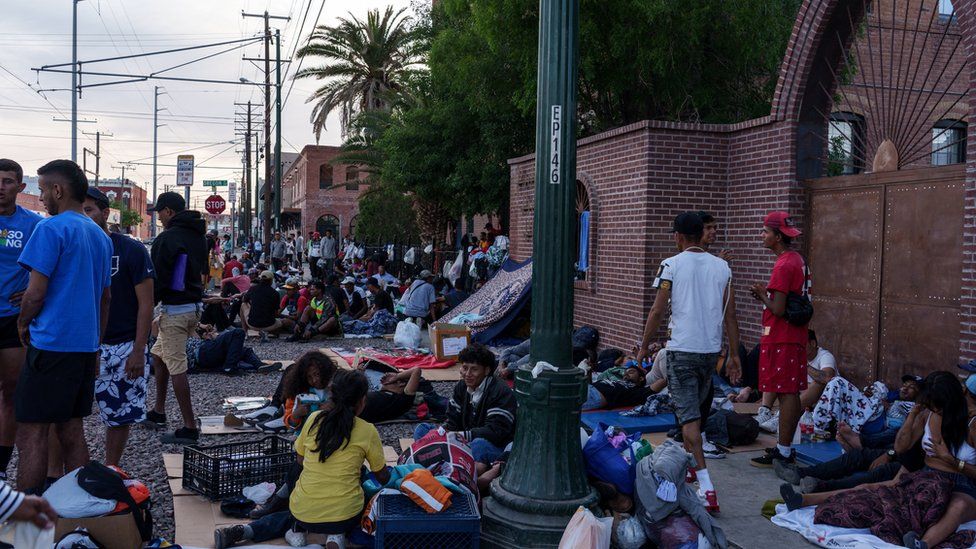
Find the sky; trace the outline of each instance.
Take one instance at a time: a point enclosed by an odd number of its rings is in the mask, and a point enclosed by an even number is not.
[[[158,192],[175,183],[176,158],[179,153],[195,155],[195,184],[191,191],[191,207],[200,207],[211,188],[202,186],[202,179],[241,180],[243,137],[235,135],[235,102],[263,103],[263,88],[256,86],[153,80],[86,88],[78,102],[79,120],[92,120],[78,125],[78,164],[82,164],[82,148],[95,149],[95,132],[102,132],[101,145],[100,175],[104,178],[120,177],[123,162],[134,162],[124,175],[148,189],[151,198],[154,86],[161,86],[160,105],[158,144]],[[320,10],[319,25],[332,25],[350,13],[363,19],[369,9],[409,8],[409,0],[84,0],[78,3],[78,60],[87,61],[261,36],[263,19],[242,17],[241,12],[291,16],[290,21],[272,20],[272,27],[281,29],[283,59],[290,58],[295,47],[306,39]],[[70,158],[70,123],[53,119],[70,119],[71,75],[31,71],[41,66],[71,62],[72,24],[71,0],[2,1],[5,31],[0,34],[0,156],[18,161],[29,176],[50,159]],[[304,102],[319,84],[318,80],[292,80],[293,67],[283,81],[282,152],[295,152],[316,141],[309,120],[312,104]],[[263,63],[246,62],[242,57],[264,57],[261,41],[163,73],[168,76],[236,81],[243,77],[254,82],[263,82]],[[233,48],[239,43],[206,49],[82,65],[85,71],[144,75]],[[319,143],[325,145],[341,144],[338,116],[330,117]],[[84,75],[82,85],[119,79]],[[301,67],[320,65],[320,60],[306,59]],[[88,154],[88,169],[94,171],[94,155]],[[65,91],[34,91],[60,88]]]

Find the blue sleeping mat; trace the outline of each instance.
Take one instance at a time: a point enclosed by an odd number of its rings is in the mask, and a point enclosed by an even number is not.
[[[810,465],[817,465],[836,458],[842,454],[842,446],[836,441],[806,443],[792,446],[797,454],[797,460]]]
[[[581,421],[591,429],[598,429],[600,423],[621,428],[630,433],[640,432],[641,433],[666,432],[676,427],[676,419],[674,413],[663,413],[652,416],[629,417],[621,415],[621,411],[602,410],[598,411],[586,412],[581,413]]]

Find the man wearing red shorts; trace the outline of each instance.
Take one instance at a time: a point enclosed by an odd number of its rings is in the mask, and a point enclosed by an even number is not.
[[[804,294],[807,288],[806,270],[802,256],[789,248],[793,239],[801,234],[786,211],[774,211],[765,217],[762,232],[763,246],[773,252],[777,258],[768,284],[756,283],[751,288],[752,296],[764,305],[762,320],[763,331],[760,342],[759,377],[759,390],[774,394],[780,404],[778,442],[776,448],[768,449],[764,455],[751,460],[752,465],[759,467],[772,467],[774,460],[779,459],[791,463],[796,460],[791,444],[800,414],[799,393],[806,388],[806,355],[807,327],[790,324],[785,317],[788,293]]]

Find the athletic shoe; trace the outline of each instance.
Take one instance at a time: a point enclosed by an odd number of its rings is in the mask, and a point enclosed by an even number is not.
[[[781,485],[780,490],[781,496],[789,511],[793,511],[802,507],[802,494],[796,492],[792,485],[787,483]]]
[[[142,424],[155,429],[165,429],[167,422],[166,415],[158,413],[152,410],[146,412],[145,419],[141,422]]]
[[[181,427],[172,432],[163,434],[160,439],[162,443],[188,445],[196,444],[198,441],[200,433],[200,429],[190,429],[185,427]]]
[[[819,487],[820,483],[819,479],[812,477],[803,477],[799,482],[799,491],[804,494],[815,493],[819,491]]]
[[[284,538],[288,545],[292,547],[304,547],[306,544],[306,534],[303,532],[297,532],[290,528],[285,534]]]
[[[771,409],[764,406],[760,406],[757,413],[756,417],[756,421],[761,424],[771,419],[774,415]]]
[[[722,459],[726,457],[726,453],[722,450],[712,443],[708,441],[703,439],[703,451],[705,459]]]
[[[772,468],[775,461],[783,461],[789,464],[795,464],[795,451],[791,451],[791,455],[787,458],[782,456],[776,447],[767,449],[762,456],[754,458],[750,460],[751,465],[762,468]]]
[[[340,534],[338,535],[329,535],[326,540],[325,549],[345,549],[346,546],[345,541],[345,536]]]
[[[280,371],[282,367],[282,362],[273,362],[272,364],[268,364],[264,363],[257,368],[257,373],[266,373],[276,371]]]
[[[231,527],[221,528],[214,531],[214,543],[215,549],[225,549],[234,545],[239,542],[244,540],[244,525],[236,525]]]
[[[264,432],[275,433],[284,432],[286,429],[283,417],[272,419],[264,422],[255,424],[258,429]]]
[[[697,493],[698,497],[708,513],[712,514],[716,514],[720,512],[720,508],[717,499],[717,495],[715,490],[702,491],[699,487]]]
[[[789,463],[782,460],[774,460],[773,467],[777,476],[783,480],[797,486],[801,482],[801,477],[795,463]]]
[[[903,537],[903,546],[908,548],[919,549],[929,549],[928,543],[919,538],[918,534],[913,531],[908,531]]]
[[[275,417],[279,412],[279,408],[272,406],[266,406],[261,408],[240,416],[246,423],[253,424],[269,420]]]
[[[779,416],[778,412],[777,412],[764,422],[759,422],[759,428],[763,430],[772,434],[777,434],[779,426]]]

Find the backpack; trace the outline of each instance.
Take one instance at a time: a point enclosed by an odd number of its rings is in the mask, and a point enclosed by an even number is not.
[[[751,444],[757,439],[759,432],[759,423],[751,416],[734,412],[729,410],[720,409],[712,413],[706,421],[705,433],[709,441],[725,446],[738,446]]]
[[[153,524],[150,509],[150,502],[148,498],[139,505],[134,499],[125,484],[122,475],[101,463],[93,460],[78,471],[77,480],[79,487],[95,497],[117,501],[127,504],[135,521],[143,541],[149,541],[152,537]]]

